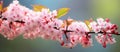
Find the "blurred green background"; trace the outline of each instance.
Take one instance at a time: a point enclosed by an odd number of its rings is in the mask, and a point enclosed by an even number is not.
[[[93,18],[94,20],[99,17],[106,18],[110,18],[112,23],[118,24],[119,28],[120,26],[120,0],[19,0],[21,5],[23,5],[30,8],[31,10],[32,8],[31,4],[40,4],[45,6],[51,9],[52,10],[58,9],[63,7],[67,7],[71,9],[69,13],[65,16],[62,18],[60,19],[65,19],[69,17],[70,17],[77,20],[81,20],[82,21],[86,19]],[[116,42],[117,40],[116,44],[111,45],[107,45],[107,48],[103,48],[99,43],[98,44],[94,38],[93,37],[93,42],[94,46],[88,48],[84,48],[80,46],[82,45],[78,45],[72,49],[65,48],[60,46],[59,42],[50,40],[46,40],[39,38],[32,40],[27,40],[22,38],[24,37],[20,36],[17,38],[13,40],[8,40],[1,35],[0,36],[0,52],[120,52],[120,40],[119,36],[113,36],[116,37]],[[12,1],[13,0],[4,0],[4,7],[9,5]],[[120,33],[120,30],[119,31]]]

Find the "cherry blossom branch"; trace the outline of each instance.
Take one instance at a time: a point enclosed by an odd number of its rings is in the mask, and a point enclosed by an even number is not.
[[[66,30],[65,31],[63,30],[64,33],[67,40],[68,40],[67,31],[68,33],[68,20],[64,20],[66,21]]]
[[[120,35],[119,33],[114,31],[110,33],[108,32],[104,32],[100,31],[100,32],[95,33],[97,32],[87,32],[85,33],[92,34],[99,34],[100,33],[101,34],[106,33],[107,34],[111,34]],[[68,24],[67,24],[66,28],[67,26],[66,30],[63,30],[64,32],[75,32],[71,30],[67,30],[68,28]],[[61,28],[54,27],[54,29],[59,30]],[[67,21],[65,22],[69,23]],[[65,34],[66,34],[67,33],[65,33]],[[67,38],[67,37],[66,36],[66,38]]]
[[[95,33],[97,32],[85,32],[88,34],[103,34],[104,33],[109,34],[120,35],[119,33],[112,33],[104,32],[100,31],[100,32]],[[70,32],[75,32],[71,30],[63,30],[63,32],[67,32],[64,34],[66,35],[66,33]],[[57,27],[54,27],[54,29],[59,30]],[[66,37],[67,39],[69,38],[67,37]]]
[[[58,13],[62,11],[63,12],[62,10],[65,10],[63,16],[66,12],[65,11],[69,9],[63,8],[62,9],[58,11],[54,10],[55,11],[49,11],[49,9],[44,8],[39,12],[35,12],[35,11],[28,8],[19,4],[19,1],[15,0],[12,2],[14,3],[12,3],[8,6],[6,11],[0,14],[0,33],[6,38],[10,40],[12,40],[18,36],[22,34],[25,39],[34,39],[38,37],[45,39],[49,39],[59,41],[61,44],[61,46],[71,48],[77,45],[77,44],[81,44],[84,47],[88,47],[92,46],[92,39],[91,34],[98,34],[96,35],[95,36],[96,40],[105,48],[107,44],[112,44],[116,42],[115,40],[116,39],[112,37],[113,34],[118,35],[120,35],[117,31],[118,28],[116,24],[112,24],[109,19],[98,18],[96,21],[87,21],[87,24],[86,22],[78,21],[73,21],[73,19],[69,19],[63,20],[56,18],[55,17],[62,13]],[[65,34],[66,40],[69,42],[65,42],[63,35],[64,36]],[[59,17],[60,16],[62,15],[59,15]],[[91,32],[92,31],[94,32]]]

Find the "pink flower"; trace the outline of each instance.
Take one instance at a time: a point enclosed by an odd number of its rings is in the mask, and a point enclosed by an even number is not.
[[[74,22],[69,26],[69,30],[71,30],[75,32],[70,32],[70,42],[72,46],[73,44],[73,48],[77,43],[80,43],[83,47],[87,47],[92,46],[92,42],[91,35],[90,34],[86,34],[88,31],[89,33],[89,30],[85,23],[81,22]],[[81,29],[82,29],[82,30],[81,31]]]
[[[95,36],[95,37],[99,43],[103,45],[104,48],[106,48],[106,44],[109,44],[107,43],[112,44],[116,42],[114,38],[112,38],[111,34],[98,34],[98,36]]]
[[[104,22],[104,19],[100,18],[97,19],[97,23],[95,22],[91,22],[91,26],[93,30],[97,33],[101,33],[97,35],[99,36],[96,36],[97,41],[101,44],[102,44],[105,49],[106,45],[106,44],[110,43],[111,44],[115,43],[115,39],[113,37],[112,39],[112,34],[118,34],[118,32],[116,31],[118,27],[114,24],[111,24],[109,19],[106,19]],[[100,28],[95,28],[98,27]],[[97,30],[98,30],[98,31],[97,32]]]
[[[92,42],[91,35],[89,33],[88,35],[84,35],[79,38],[79,42],[81,43],[83,47],[88,47],[92,46]]]
[[[94,21],[90,23],[90,25],[95,33],[101,32],[100,31],[100,26]]]

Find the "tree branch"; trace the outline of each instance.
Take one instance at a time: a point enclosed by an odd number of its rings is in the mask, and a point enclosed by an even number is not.
[[[98,33],[102,34],[105,32],[101,32],[101,31],[97,33],[93,32],[88,32],[88,34],[100,34]],[[107,34],[111,34],[120,35],[119,33],[105,33]]]

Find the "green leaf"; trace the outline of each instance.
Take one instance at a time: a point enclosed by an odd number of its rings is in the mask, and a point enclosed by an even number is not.
[[[70,9],[68,8],[61,8],[58,10],[57,11],[58,14],[56,18],[60,18],[68,13]]]

